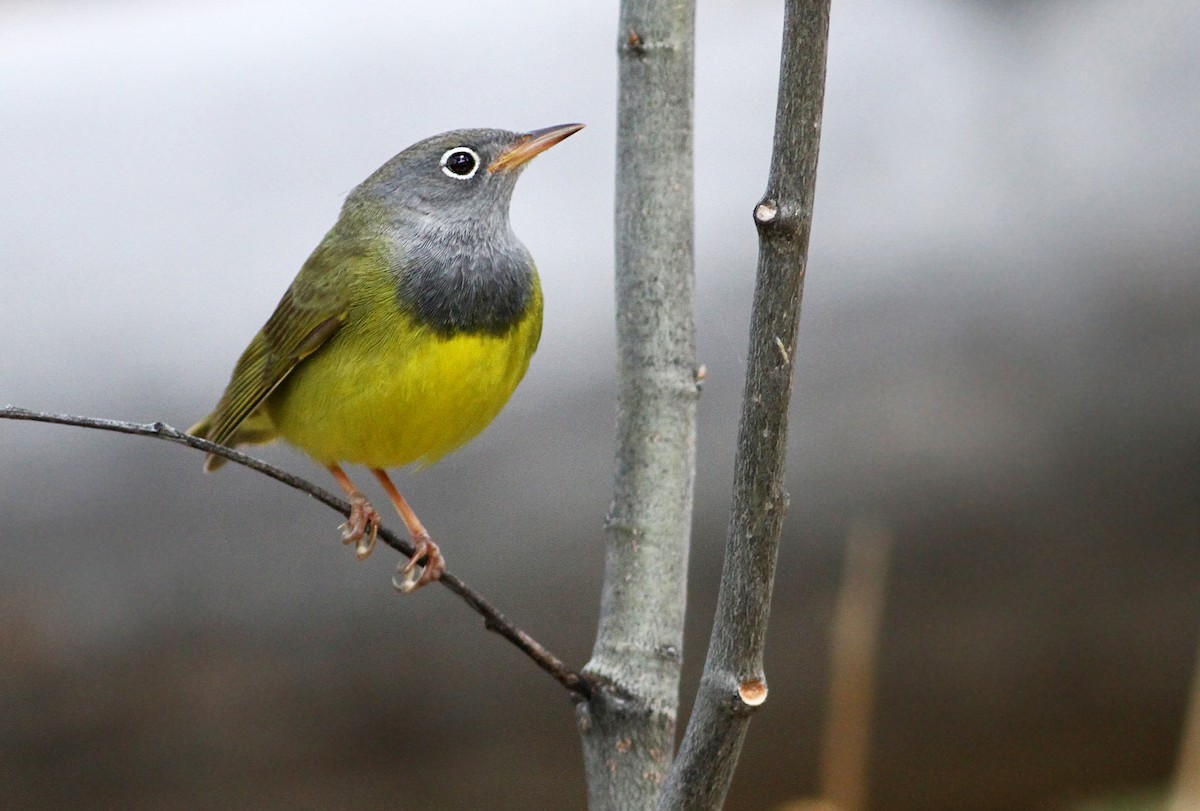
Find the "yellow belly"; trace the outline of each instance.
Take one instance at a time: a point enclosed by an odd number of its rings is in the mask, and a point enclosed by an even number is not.
[[[476,436],[497,416],[525,374],[540,337],[542,313],[541,291],[536,291],[528,312],[521,322],[503,336],[462,334],[447,339],[416,325],[407,316],[390,312],[388,319],[352,317],[322,348],[301,362],[266,402],[266,412],[279,436],[324,464],[343,462],[378,468],[431,463]]]

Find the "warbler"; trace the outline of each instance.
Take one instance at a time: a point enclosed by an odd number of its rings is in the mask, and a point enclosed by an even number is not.
[[[354,543],[360,560],[372,552],[381,516],[345,473],[343,464],[365,465],[376,476],[408,529],[416,551],[398,566],[395,585],[408,593],[439,578],[446,565],[440,550],[385,470],[390,467],[429,465],[474,437],[497,416],[526,372],[540,338],[544,304],[534,260],[510,227],[509,206],[517,179],[530,159],[583,128],[583,124],[567,124],[521,133],[492,129],[458,129],[422,140],[394,156],[349,194],[334,225],[309,257],[267,321],[237,361],[229,383],[213,412],[188,430],[192,435],[230,446],[285,440],[325,466],[348,497],[352,512],[340,528],[344,543]],[[204,469],[216,470],[225,460],[209,454]]]

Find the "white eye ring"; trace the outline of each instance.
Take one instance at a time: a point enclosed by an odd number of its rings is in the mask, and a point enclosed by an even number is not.
[[[478,153],[466,146],[457,146],[446,151],[441,157],[439,164],[442,170],[447,176],[457,180],[467,180],[473,177],[477,172],[481,163]],[[450,157],[458,153],[466,153],[473,158],[474,164],[468,173],[464,174],[459,174],[455,172],[447,165]]]

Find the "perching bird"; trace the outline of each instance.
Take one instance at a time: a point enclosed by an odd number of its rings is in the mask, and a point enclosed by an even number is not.
[[[488,129],[457,130],[432,137],[401,151],[349,194],[336,223],[305,263],[269,319],[244,351],[215,410],[189,430],[193,435],[231,446],[284,439],[327,467],[349,499],[353,510],[341,528],[344,542],[354,543],[360,560],[372,552],[380,517],[342,469],[342,463],[365,464],[381,483],[407,527],[417,550],[398,571],[397,588],[407,593],[440,577],[445,565],[439,549],[384,470],[389,467],[430,464],[474,437],[497,416],[526,372],[541,335],[543,301],[534,262],[509,225],[509,204],[518,175],[531,158],[583,128],[577,123],[520,133]],[[210,454],[204,468],[215,471],[225,460]]]

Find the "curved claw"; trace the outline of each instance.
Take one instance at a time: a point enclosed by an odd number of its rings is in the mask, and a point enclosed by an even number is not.
[[[361,493],[356,492],[349,495],[351,510],[348,520],[339,526],[344,544],[354,543],[356,557],[360,560],[367,558],[371,553],[375,545],[381,521],[379,514]]]
[[[408,561],[398,564],[393,580],[394,587],[402,593],[408,594],[440,578],[445,569],[445,561],[438,546],[427,534],[413,539],[416,547],[413,555]]]

